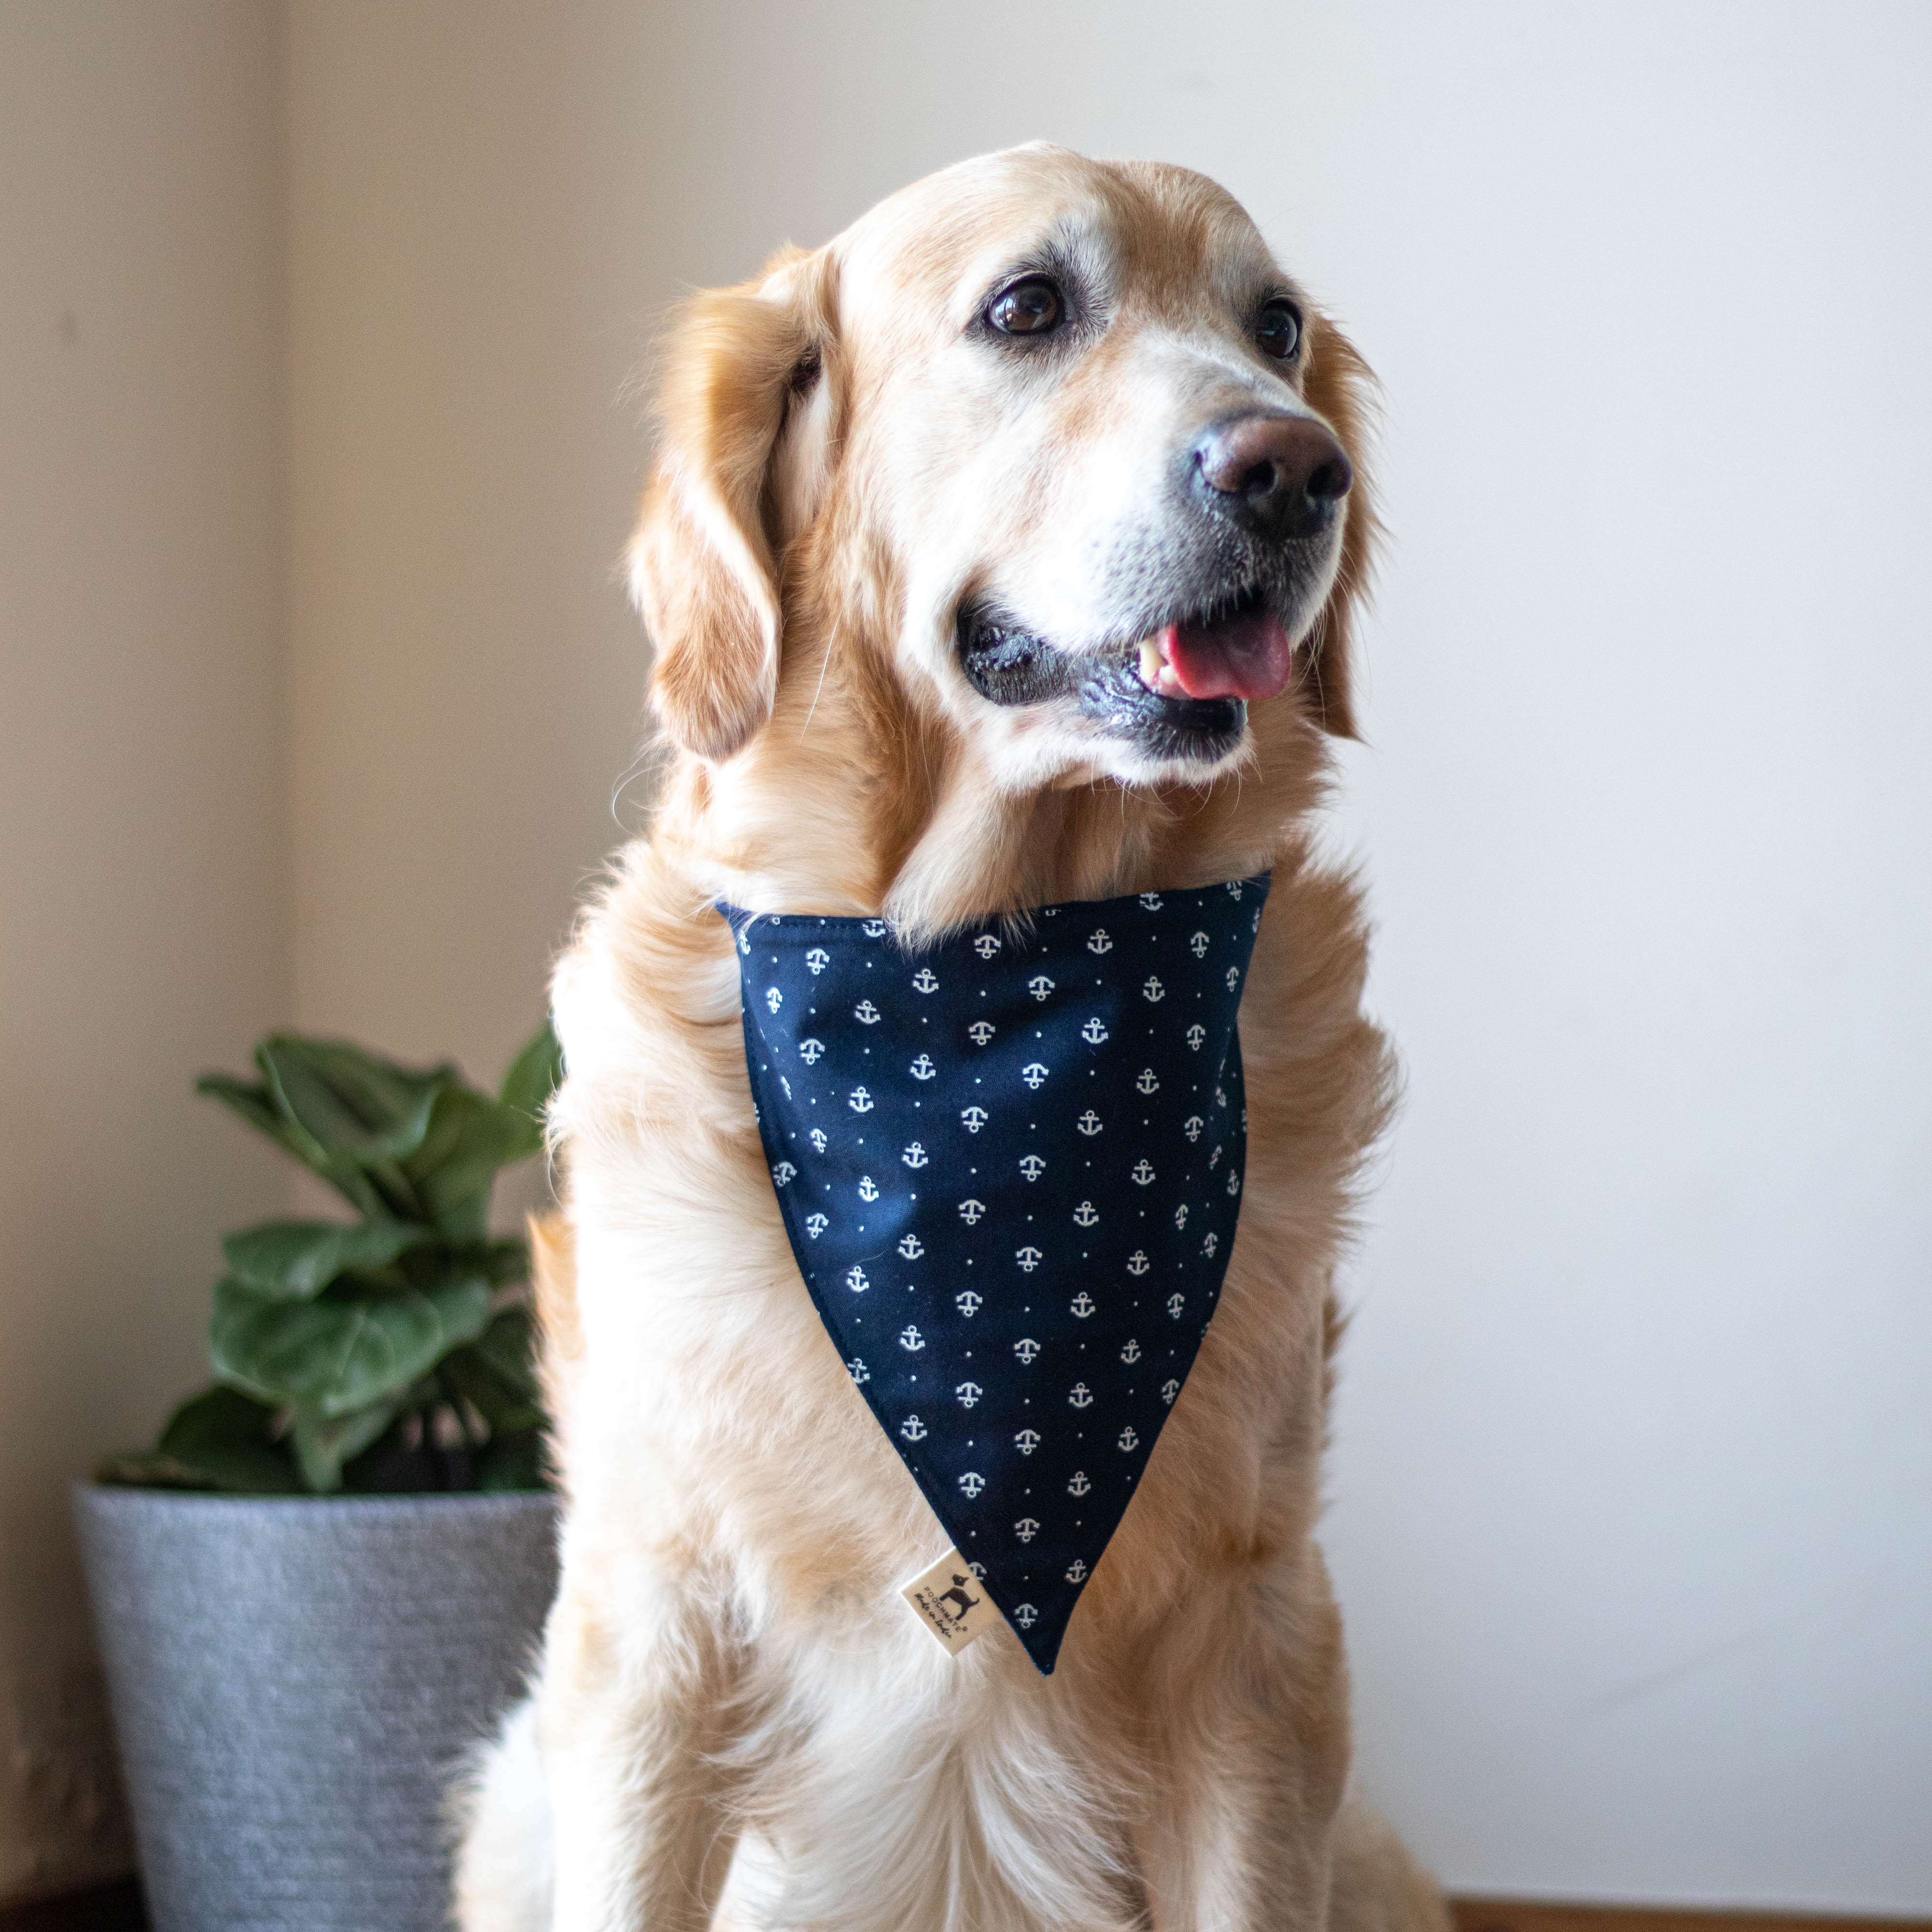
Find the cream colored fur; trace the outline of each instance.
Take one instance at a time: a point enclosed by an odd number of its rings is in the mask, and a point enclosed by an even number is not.
[[[785,256],[758,283],[698,300],[670,333],[662,376],[663,452],[633,550],[634,579],[658,649],[652,692],[666,744],[652,830],[622,853],[556,974],[554,1005],[569,1071],[551,1116],[568,1205],[539,1242],[540,1303],[565,1510],[561,1586],[533,1692],[468,1785],[457,1918],[468,1932],[694,1932],[715,1922],[852,1932],[1437,1931],[1442,1904],[1372,1814],[1350,1800],[1347,1679],[1339,1619],[1314,1534],[1334,1312],[1330,1290],[1358,1168],[1388,1104],[1388,1054],[1359,1010],[1365,940],[1354,889],[1314,865],[1303,826],[1324,778],[1324,730],[1348,730],[1347,634],[1373,525],[1359,488],[1288,693],[1255,708],[1244,744],[1212,770],[1162,760],[1058,706],[999,710],[963,680],[950,630],[960,596],[988,583],[1073,636],[1103,628],[1117,588],[1098,565],[1124,531],[1159,540],[1160,462],[1204,412],[1252,404],[1322,416],[1360,461],[1360,364],[1310,306],[1305,359],[1292,375],[1265,367],[1240,333],[1239,291],[1274,266],[1240,208],[1199,177],[1033,148],[963,165],[892,199],[823,250]],[[989,910],[1219,880],[1272,864],[1275,878],[1241,1012],[1251,1128],[1247,1189],[1221,1306],[1130,1510],[1076,1615],[1055,1675],[1042,1678],[1004,1629],[949,1659],[898,1602],[895,1585],[941,1553],[947,1540],[842,1370],[788,1252],[748,1102],[733,949],[712,907],[887,915],[915,936]],[[1114,293],[1106,332],[1077,358],[1022,366],[970,337],[988,281],[1045,235],[1091,265]]]

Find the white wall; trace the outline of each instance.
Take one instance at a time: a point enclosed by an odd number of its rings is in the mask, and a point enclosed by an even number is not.
[[[103,1452],[146,1444],[172,1403],[207,1378],[203,1330],[221,1230],[273,1210],[280,1190],[274,1165],[190,1088],[196,1071],[242,1062],[254,1036],[285,1014],[282,734],[279,688],[280,364],[274,177],[278,20],[250,0],[5,0],[0,6],[0,1054],[7,1094],[0,1110],[0,1898],[63,1888],[124,1869],[126,1857],[64,1490]]]
[[[1384,922],[1374,996],[1407,1054],[1411,1094],[1357,1274],[1329,1538],[1352,1617],[1365,1769],[1422,1850],[1466,1888],[1898,1909],[1932,1907],[1932,1657],[1928,1657],[1927,1054],[1928,656],[1914,537],[1928,514],[1927,190],[1932,182],[1932,16],[1917,8],[1328,8],[1120,0],[1011,11],[917,7],[296,2],[294,29],[298,976],[304,1018],[506,1051],[627,753],[643,656],[607,583],[640,458],[616,394],[650,311],[688,286],[741,277],[778,240],[819,241],[902,182],[962,154],[1030,136],[1192,164],[1226,180],[1351,323],[1387,382],[1391,551],[1342,833],[1366,859]]]

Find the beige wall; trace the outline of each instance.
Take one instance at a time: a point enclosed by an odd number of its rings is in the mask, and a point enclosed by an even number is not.
[[[284,737],[279,626],[282,479],[275,154],[278,20],[253,0],[6,0],[0,7],[0,1055],[8,1096],[0,1111],[0,1898],[63,1887],[124,1862],[64,1490],[102,1452],[148,1441],[170,1405],[206,1376],[202,1331],[220,1230],[273,1210],[280,1190],[274,1167],[189,1089],[197,1070],[240,1061],[254,1036],[287,1011]]]
[[[612,797],[638,745],[645,648],[610,573],[626,534],[641,458],[634,410],[618,402],[661,286],[637,199],[647,162],[634,83],[648,38],[642,9],[324,0],[291,10],[288,95],[292,506],[290,612],[296,1011],[305,1027],[352,1030],[402,1054],[455,1055],[489,1078],[542,1016],[548,966],[584,879],[620,836]]]
[[[642,455],[623,384],[652,313],[687,286],[741,277],[780,240],[818,241],[901,182],[962,154],[1034,136],[1200,166],[1241,194],[1299,272],[1340,308],[1386,382],[1390,550],[1340,836],[1362,848],[1384,924],[1374,994],[1408,1058],[1412,1096],[1357,1269],[1328,1538],[1349,1616],[1366,1773],[1424,1854],[1468,1888],[1843,1908],[1932,1909],[1932,1687],[1922,1630],[1932,1573],[1928,1078],[1932,686],[1918,553],[1932,512],[1932,260],[1916,246],[1932,175],[1932,23],[1916,6],[1316,7],[1076,0],[1027,13],[754,0],[289,0],[286,18],[286,390],[274,362],[273,10],[55,1],[4,10],[0,157],[6,445],[0,451],[8,704],[0,1008],[11,1031],[3,1259],[7,1655],[78,1656],[57,1484],[194,1381],[213,1233],[266,1202],[272,1178],[187,1099],[184,1076],[283,1014],[493,1073],[537,1014],[544,963],[586,872],[617,836],[610,798],[633,754],[644,652],[610,580]]]
[[[1080,0],[1025,10],[820,4],[298,0],[293,12],[298,979],[303,1016],[490,1059],[514,1035],[628,752],[641,656],[604,574],[622,536],[638,457],[616,394],[646,312],[687,286],[742,277],[780,240],[819,241],[902,182],[970,152],[1035,136],[1199,166],[1240,194],[1300,272],[1340,308],[1386,382],[1390,550],[1340,836],[1362,847],[1384,925],[1374,994],[1408,1057],[1412,1094],[1358,1269],[1328,1536],[1350,1615],[1366,1773],[1424,1852],[1467,1887],[1797,1905],[1932,1909],[1932,1684],[1923,1630],[1932,1581],[1928,1214],[1932,1016],[1911,964],[1932,950],[1932,676],[1918,554],[1932,510],[1932,274],[1917,243],[1932,177],[1932,16],[1915,6],[1348,7]]]

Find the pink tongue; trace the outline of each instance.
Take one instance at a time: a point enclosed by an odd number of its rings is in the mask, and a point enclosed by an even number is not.
[[[1292,670],[1292,648],[1280,621],[1271,612],[1260,610],[1240,614],[1210,626],[1169,624],[1159,634],[1158,645],[1188,697],[1198,700],[1232,696],[1255,702],[1274,698],[1286,686]]]

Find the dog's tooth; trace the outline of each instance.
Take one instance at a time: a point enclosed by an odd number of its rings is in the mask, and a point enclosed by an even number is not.
[[[1142,640],[1139,648],[1138,674],[1142,681],[1150,691],[1158,688],[1165,667],[1164,662],[1155,640],[1150,638]]]

